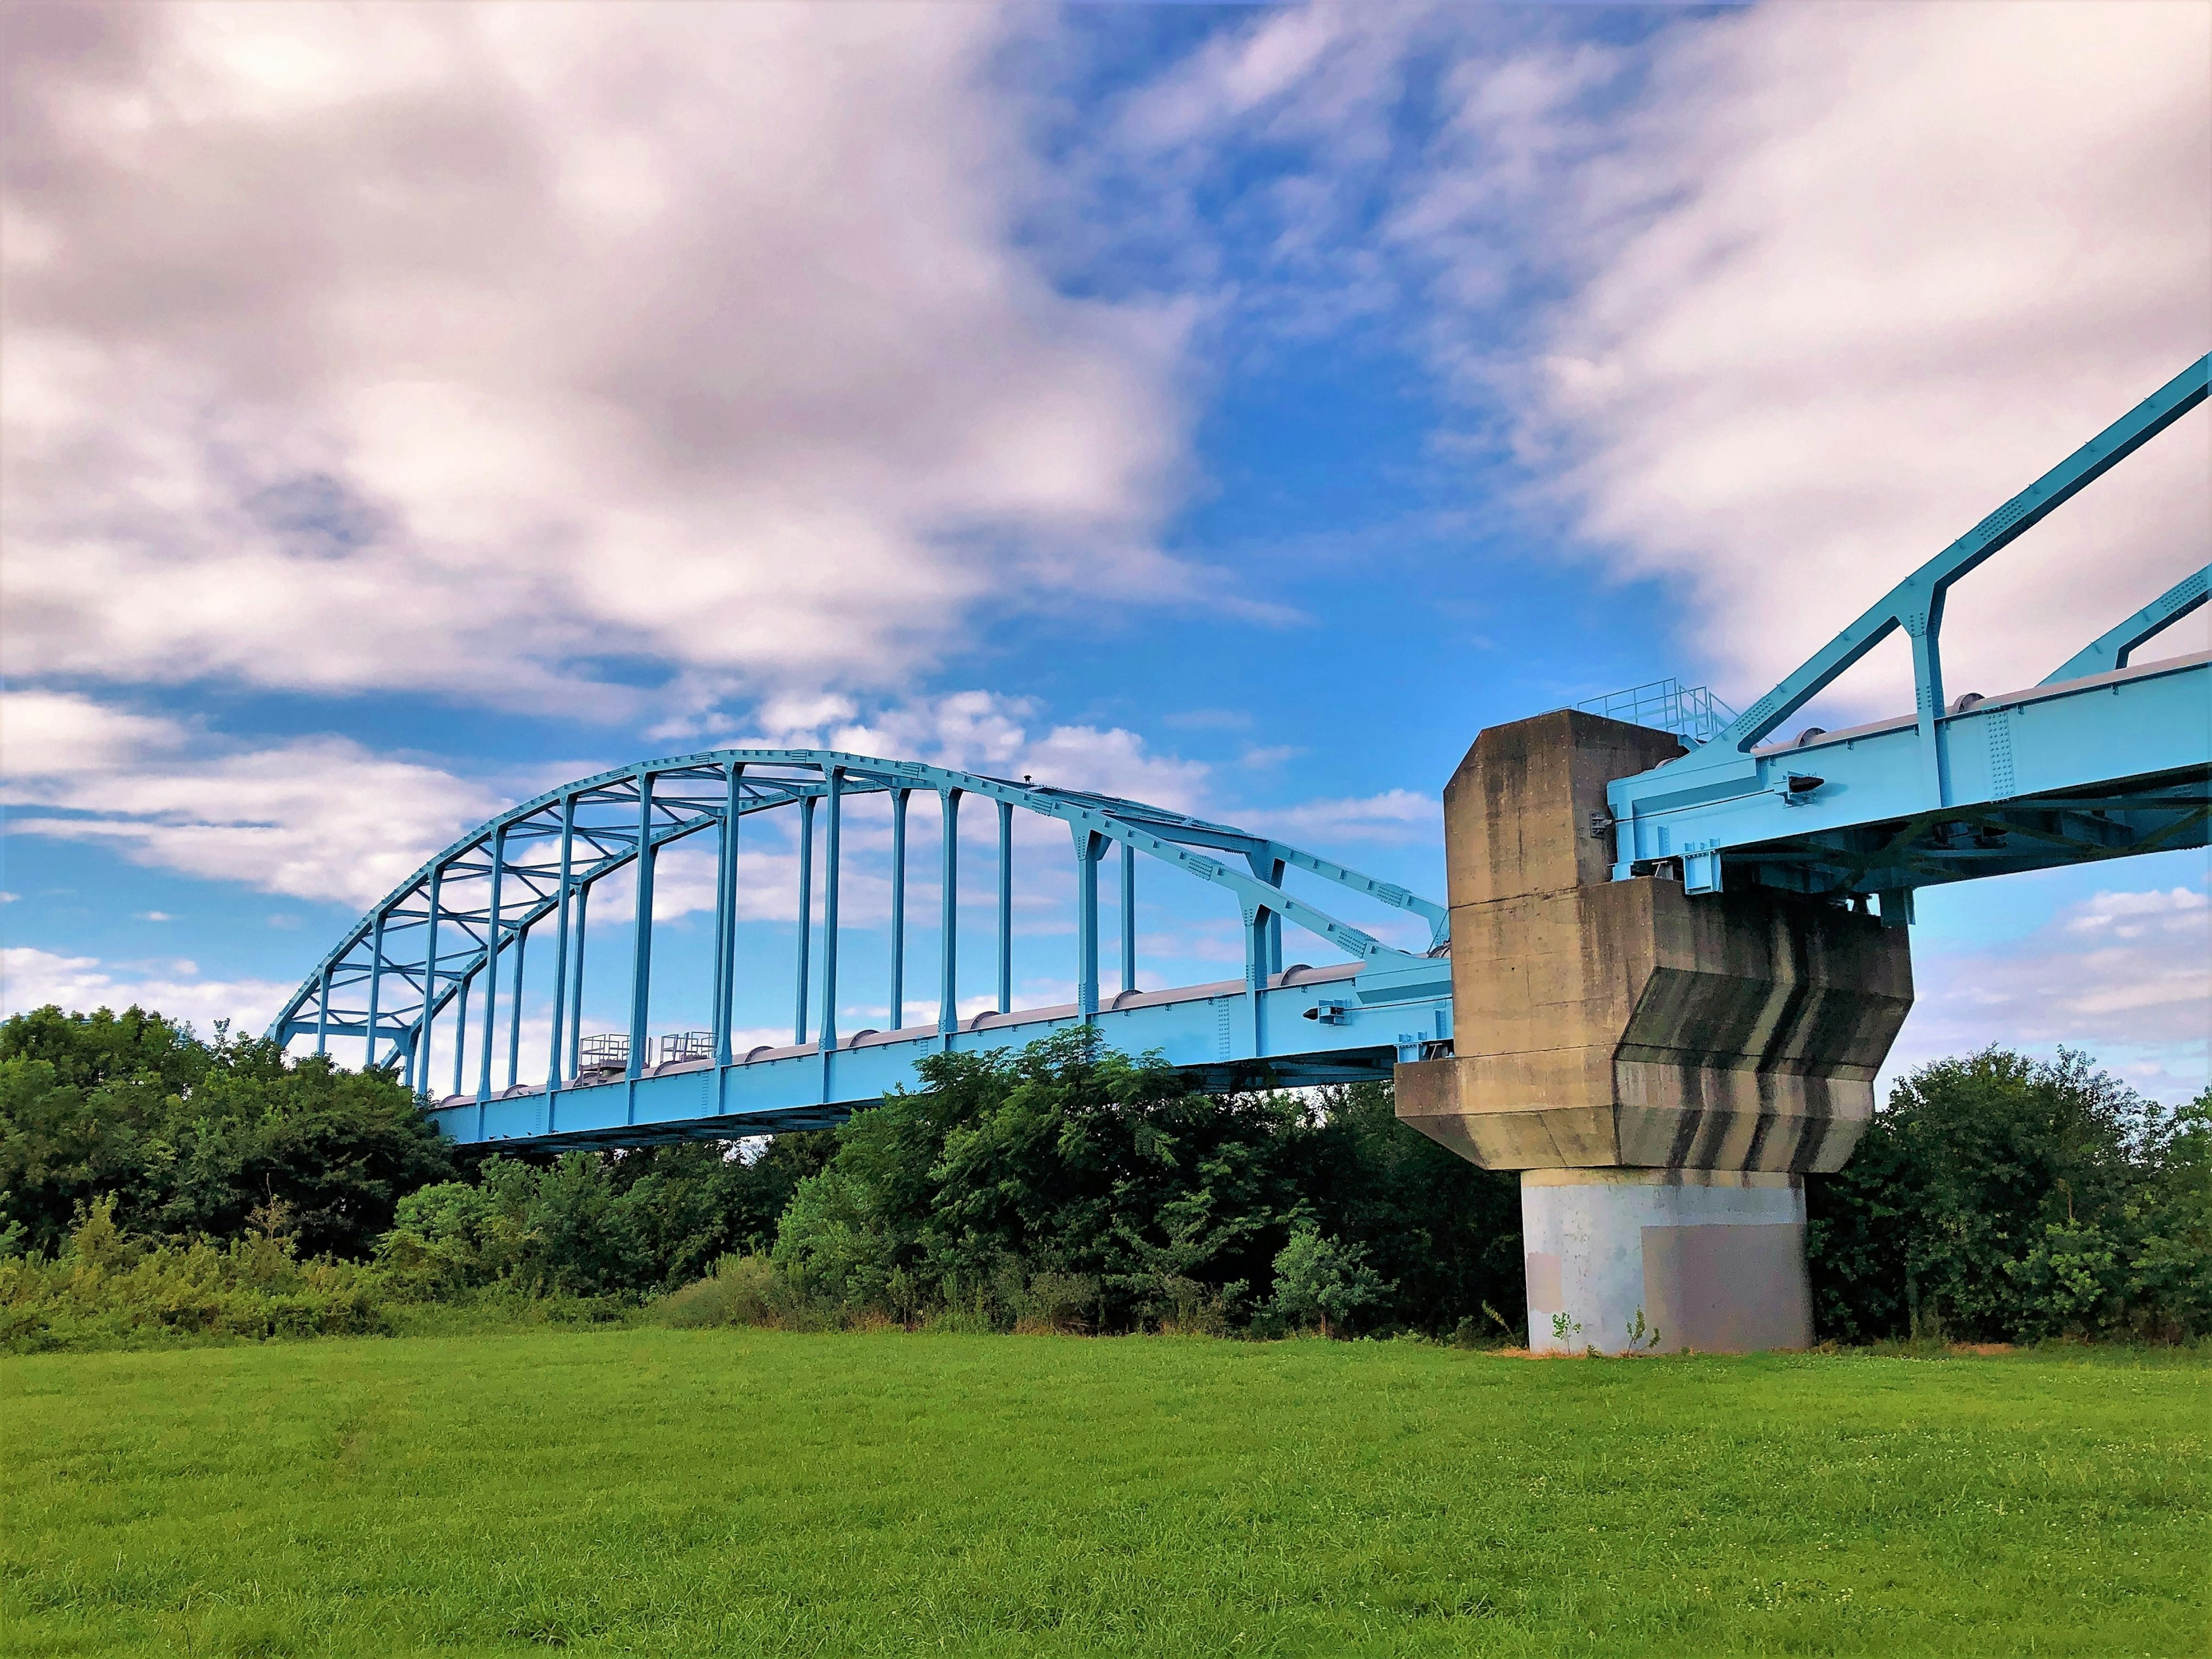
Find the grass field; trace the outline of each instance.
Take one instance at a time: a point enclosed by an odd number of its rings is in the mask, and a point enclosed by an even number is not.
[[[1146,1654],[2203,1653],[2206,1649],[2212,1364],[2192,1354],[1531,1362],[1419,1345],[691,1332],[623,1328],[0,1360],[6,1511],[0,1650],[10,1654],[513,1652]]]

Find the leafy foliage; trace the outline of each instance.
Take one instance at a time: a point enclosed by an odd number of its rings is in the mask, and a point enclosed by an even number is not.
[[[457,1157],[396,1082],[217,1030],[212,1042],[145,1010],[80,1015],[47,1007],[0,1023],[0,1293],[18,1346],[148,1330],[252,1334],[374,1327],[379,1297],[419,1303],[486,1296],[611,1314],[659,1297],[654,1316],[681,1323],[922,1323],[1071,1331],[1514,1332],[1524,1304],[1516,1177],[1478,1170],[1398,1122],[1386,1085],[1221,1097],[1192,1093],[1170,1067],[1107,1050],[1093,1029],[1066,1030],[1016,1054],[942,1054],[922,1062],[921,1083],[830,1131],[781,1135],[744,1149],[710,1143],[554,1158]],[[1996,1048],[1923,1067],[1899,1085],[1844,1171],[1809,1184],[1810,1255],[1820,1334],[1849,1340],[1917,1335],[2024,1341],[2057,1335],[2178,1340],[2212,1331],[2212,1093],[2177,1111],[2154,1107],[2072,1053],[2046,1065]]]
[[[1351,1275],[1328,1315],[1333,1327],[1453,1328],[1488,1297],[1518,1305],[1517,1204],[1513,1178],[1480,1171],[1395,1123],[1387,1090],[1328,1091],[1316,1109],[1288,1097],[1194,1095],[1170,1066],[1106,1050],[1093,1030],[1057,1032],[1018,1054],[936,1055],[922,1063],[923,1089],[891,1097],[839,1130],[836,1158],[795,1193],[774,1249],[776,1267],[803,1293],[838,1307],[907,1321],[951,1310],[986,1323],[1117,1330],[1166,1326],[1207,1330],[1271,1321],[1278,1260],[1296,1234],[1320,1237]],[[1475,1229],[1503,1219],[1514,1230],[1504,1238]],[[1402,1259],[1408,1270],[1395,1283],[1382,1278]]]
[[[1969,1057],[1933,1062],[1900,1081],[1844,1170],[1811,1183],[1809,1251],[1821,1332],[1851,1341],[1920,1334],[1977,1340],[2032,1340],[2055,1335],[2182,1337],[2212,1330],[2212,1092],[2182,1109],[2160,1109],[2069,1050],[2046,1063],[1993,1048]]]
[[[325,1056],[288,1060],[276,1043],[232,1037],[220,1026],[213,1042],[200,1042],[187,1028],[134,1007],[124,1013],[66,1014],[51,1006],[0,1022],[0,1250],[58,1251],[78,1216],[100,1198],[111,1199],[118,1227],[140,1237],[239,1238],[254,1209],[282,1205],[301,1253],[364,1259],[392,1221],[401,1194],[453,1172],[452,1154],[403,1087],[380,1073],[347,1073]]]
[[[1296,1230],[1274,1261],[1274,1308],[1292,1328],[1318,1328],[1323,1335],[1329,1334],[1332,1320],[1340,1328],[1347,1320],[1377,1302],[1389,1288],[1367,1262],[1364,1248],[1357,1244],[1345,1245],[1323,1237],[1309,1225]]]
[[[828,1156],[830,1137],[819,1132],[777,1136],[750,1162],[713,1143],[603,1156],[576,1151],[546,1163],[494,1157],[481,1163],[474,1181],[447,1181],[419,1189],[398,1201],[392,1226],[376,1243],[377,1260],[394,1284],[421,1300],[496,1285],[533,1295],[634,1297],[698,1279],[732,1252],[763,1251],[794,1188]]]
[[[254,1228],[225,1246],[203,1239],[179,1245],[152,1243],[125,1232],[115,1224],[115,1199],[97,1199],[52,1261],[38,1255],[0,1258],[0,1348],[17,1352],[210,1336],[253,1338],[368,1333],[389,1328],[381,1289],[367,1268],[325,1258],[302,1261],[284,1228],[281,1206],[263,1211]]]

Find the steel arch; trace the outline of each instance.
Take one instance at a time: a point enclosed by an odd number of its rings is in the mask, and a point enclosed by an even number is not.
[[[997,1015],[1011,1016],[1012,814],[1018,808],[1068,826],[1078,879],[1077,1004],[1038,1015],[1089,1021],[1099,1016],[1097,866],[1111,847],[1121,848],[1123,1001],[1133,971],[1133,872],[1138,853],[1233,896],[1243,916],[1249,1029],[1238,1057],[1257,1062],[1294,1056],[1270,1051],[1264,1028],[1267,994],[1285,988],[1280,925],[1286,920],[1346,954],[1360,985],[1362,1000],[1409,1006],[1418,1030],[1366,1042],[1379,1051],[1443,1036],[1447,1022],[1431,1008],[1443,981],[1448,915],[1440,904],[1271,837],[1118,797],[1040,786],[929,764],[830,750],[742,748],[662,757],[585,777],[521,803],[472,830],[419,867],[371,908],[323,958],[269,1028],[274,1040],[361,1038],[366,1064],[392,1066],[419,1092],[431,1092],[429,1033],[452,1010],[455,1105],[466,1103],[469,1005],[483,985],[483,1018],[476,1040],[474,1102],[532,1091],[519,1079],[521,997],[507,999],[507,1085],[493,1090],[499,969],[510,963],[519,988],[532,931],[550,921],[556,952],[545,1098],[579,1080],[584,920],[594,885],[647,853],[639,874],[625,1082],[642,1080],[651,984],[653,872],[662,849],[703,831],[719,830],[711,1013],[712,1063],[724,1068],[750,1062],[730,1049],[736,961],[735,878],[742,821],[760,811],[792,807],[800,815],[799,927],[793,1048],[823,1060],[822,1105],[833,1105],[828,1060],[840,1048],[836,1021],[840,831],[844,805],[857,795],[890,794],[892,806],[892,1007],[904,1008],[906,823],[912,794],[933,793],[947,826],[941,895],[939,1037],[963,1030],[956,1004],[959,896],[957,820],[964,797],[988,799],[998,807]],[[1421,919],[1430,927],[1427,956],[1401,951],[1283,889],[1293,868]],[[819,992],[808,1042],[816,816],[826,817]],[[1300,1048],[1348,1020],[1347,1006],[1323,1009],[1310,994]],[[1004,1023],[1009,1042],[1036,1021]],[[1223,987],[1189,988],[1218,1003]],[[1324,1039],[1323,1053],[1351,1046]]]

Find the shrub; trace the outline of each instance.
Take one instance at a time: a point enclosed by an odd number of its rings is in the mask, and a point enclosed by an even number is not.
[[[726,1255],[716,1261],[708,1274],[651,1304],[647,1316],[653,1322],[680,1328],[766,1325],[775,1322],[779,1287],[771,1263],[762,1255]]]
[[[243,1237],[254,1209],[282,1202],[301,1252],[365,1258],[406,1192],[453,1173],[452,1153],[404,1088],[381,1073],[347,1073],[325,1056],[289,1060],[274,1042],[232,1037],[222,1024],[207,1043],[185,1026],[139,1009],[70,1015],[51,1006],[0,1022],[0,1237],[49,1255],[59,1250],[76,1216],[97,1200],[109,1200],[117,1226],[137,1236]]]
[[[1047,1272],[1032,1275],[1024,1293],[1015,1329],[1033,1334],[1086,1333],[1096,1329],[1104,1289],[1096,1275]]]
[[[2070,1050],[2049,1063],[1996,1048],[1923,1066],[1900,1081],[1844,1170],[1808,1184],[1809,1254],[1821,1333],[1850,1341],[1926,1334],[1972,1340],[2031,1341],[2053,1336],[2181,1338],[2212,1330],[2212,1093],[2173,1111],[2152,1105]]]
[[[1319,1328],[1323,1336],[1330,1335],[1332,1320],[1340,1331],[1349,1319],[1382,1298],[1389,1288],[1367,1262],[1364,1248],[1356,1244],[1346,1246],[1322,1236],[1309,1224],[1297,1230],[1274,1260],[1274,1308],[1292,1329]]]
[[[116,1225],[112,1198],[99,1200],[79,1219],[59,1256],[21,1255],[0,1258],[0,1346],[15,1352],[224,1337],[246,1339],[383,1332],[392,1328],[385,1297],[370,1270],[341,1260],[300,1260],[279,1207],[264,1211],[259,1228],[223,1246],[203,1240],[183,1245],[151,1243],[129,1236]]]

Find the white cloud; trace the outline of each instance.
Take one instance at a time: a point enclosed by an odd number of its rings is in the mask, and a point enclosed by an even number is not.
[[[2067,908],[2033,935],[1986,950],[1921,949],[1914,952],[1917,1000],[1889,1064],[1892,1075],[1924,1060],[1976,1049],[1993,1041],[2046,1051],[2060,1044],[2088,1049],[2149,1089],[2192,1094],[2206,1083],[2207,1038],[2212,1036],[2212,907],[2201,890],[2176,889],[2101,892]]]
[[[186,961],[168,964],[166,972],[137,975],[93,957],[70,956],[26,946],[0,946],[0,1015],[10,1015],[52,1003],[75,1012],[104,1006],[118,1009],[133,1004],[193,1024],[206,1032],[217,1019],[229,1019],[240,1034],[258,1034],[295,988],[291,983],[252,979],[208,981],[198,978],[196,965]]]
[[[892,680],[942,647],[975,604],[1199,595],[1150,538],[1176,486],[1184,421],[1172,384],[1185,325],[1176,308],[1069,299],[1040,274],[1016,222],[1046,185],[1027,161],[1019,95],[992,80],[1007,15],[980,7],[228,8],[15,8],[8,14],[5,459],[13,672],[162,681],[210,675],[286,688],[405,687],[526,704],[606,656],[650,656],[678,670],[687,698],[720,688]]]
[[[1294,840],[1311,838],[1313,845],[1324,848],[1337,840],[1393,841],[1433,840],[1441,836],[1442,808],[1437,799],[1401,787],[1366,797],[1318,800],[1273,811],[1257,811],[1247,816]]]
[[[1620,55],[1551,51],[1463,75],[1449,155],[1398,222],[1401,242],[1437,262],[1440,358],[1472,389],[1516,388],[1535,402],[1522,437],[1536,465],[1558,469],[1589,534],[1624,574],[1661,578],[1691,598],[1724,690],[1754,696],[1881,592],[2205,350],[2212,307],[2212,12],[2200,6],[1799,5],[1684,20],[1662,33],[1625,114]],[[2120,468],[1956,591],[1944,640],[1952,692],[2027,685],[2199,562],[2212,532],[2212,459],[2201,413]],[[1536,237],[1569,292],[1538,334],[1535,363],[1510,369],[1491,346],[1500,229]],[[1910,706],[1909,668],[1899,647],[1838,694],[1857,711]],[[1614,100],[1596,141],[1591,98]],[[2167,640],[2202,645],[2201,623]]]
[[[1180,811],[1201,810],[1212,770],[1206,763],[1153,752],[1142,736],[1126,728],[1040,722],[1042,708],[1034,700],[970,690],[864,708],[852,698],[840,696],[793,696],[770,699],[754,713],[757,735],[726,741],[782,747],[819,747],[890,758],[921,759],[938,765],[1018,780],[1026,775],[1041,786],[1112,793]]]
[[[1686,658],[1731,698],[1754,697],[1901,578],[2212,344],[2212,10],[2083,3],[2002,6],[1808,3],[1681,14],[1633,42],[1589,40],[1574,13],[1410,7],[1273,10],[1212,36],[1173,71],[1133,95],[1102,167],[1154,166],[1176,233],[1207,246],[1177,267],[1256,331],[1294,334],[1365,313],[1395,315],[1467,407],[1435,443],[1441,465],[1509,457],[1524,471],[1530,532],[1618,575],[1658,580],[1687,611]],[[2212,452],[2200,411],[1959,587],[1944,639],[1950,692],[2027,685],[2200,562],[2212,529]],[[1909,666],[1895,644],[1837,689],[1833,716],[1909,708]],[[2155,655],[2203,647],[2212,623],[2202,616],[2168,633]]]
[[[111,769],[134,758],[145,750],[170,747],[182,739],[181,729],[167,720],[138,715],[80,696],[39,690],[0,691],[0,778],[55,777]]]
[[[9,744],[9,780],[0,797],[10,809],[9,832],[112,845],[137,863],[295,896],[368,904],[442,846],[505,803],[492,791],[431,766],[380,757],[347,739],[321,736],[239,752],[146,754],[146,748],[172,749],[179,740],[176,729],[77,697],[9,693],[0,706],[9,731],[32,734],[21,749]]]

